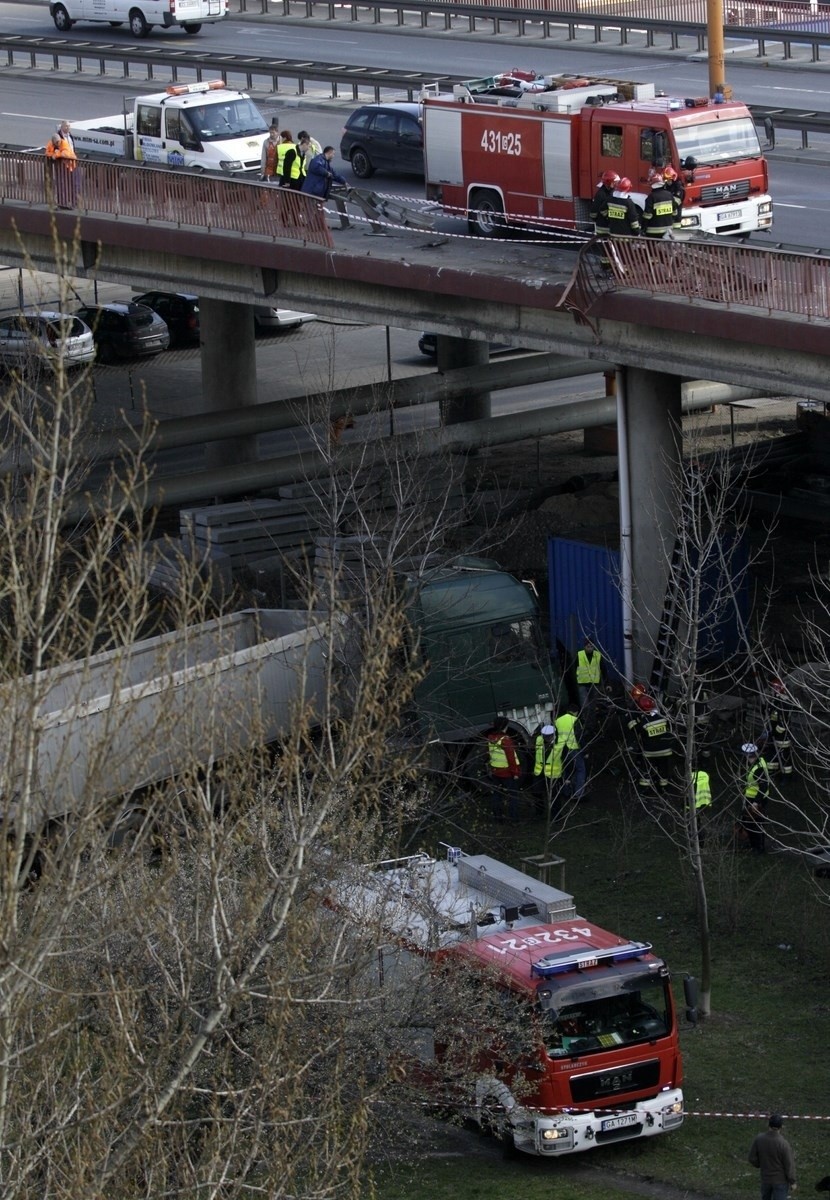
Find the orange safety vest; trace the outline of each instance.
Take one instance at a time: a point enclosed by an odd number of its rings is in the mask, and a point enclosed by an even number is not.
[[[67,171],[75,171],[77,164],[77,157],[74,150],[69,142],[66,138],[61,137],[60,142],[58,146],[54,146],[51,140],[47,144],[45,152],[47,157],[54,159],[59,159],[65,162]]]

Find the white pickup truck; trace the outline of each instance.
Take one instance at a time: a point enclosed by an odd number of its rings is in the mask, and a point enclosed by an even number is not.
[[[131,105],[121,114],[72,123],[72,136],[78,156],[125,160],[216,172],[231,176],[259,174],[262,145],[269,131],[265,119],[247,94],[228,87],[220,80],[186,85],[172,85],[163,92],[132,98]]]

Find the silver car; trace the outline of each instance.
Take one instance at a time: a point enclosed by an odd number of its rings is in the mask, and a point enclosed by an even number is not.
[[[80,366],[94,361],[96,352],[92,331],[78,316],[52,311],[38,311],[14,314],[0,318],[0,364],[7,367],[40,366],[53,371],[61,360],[65,366]]]

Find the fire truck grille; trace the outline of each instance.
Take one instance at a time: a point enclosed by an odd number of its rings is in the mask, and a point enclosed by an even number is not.
[[[611,1069],[577,1077],[571,1080],[571,1093],[573,1102],[582,1102],[605,1098],[621,1093],[656,1087],[659,1081],[660,1065],[657,1059],[624,1067]]]
[[[701,189],[701,204],[726,203],[745,199],[749,196],[750,188],[749,179],[727,183],[722,183],[705,186]]]

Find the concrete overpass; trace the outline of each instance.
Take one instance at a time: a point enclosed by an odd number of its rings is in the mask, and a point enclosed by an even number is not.
[[[654,552],[655,536],[670,540],[674,523],[667,502],[680,461],[681,381],[702,378],[771,393],[826,399],[830,261],[724,245],[637,241],[615,248],[612,271],[603,271],[594,252],[535,236],[489,240],[389,227],[381,234],[368,223],[330,229],[314,200],[247,182],[208,179],[143,168],[87,163],[75,211],[55,211],[48,205],[44,161],[36,156],[0,151],[0,261],[53,272],[61,260],[71,272],[125,285],[136,292],[158,286],[200,295],[205,412],[257,404],[251,304],[267,302],[355,320],[439,332],[439,368],[483,364],[492,339],[585,362],[616,365],[628,447],[626,467],[631,481],[631,552],[641,611],[659,612],[665,588],[663,564]],[[480,390],[455,396],[445,415],[450,422],[489,417],[489,397]]]

